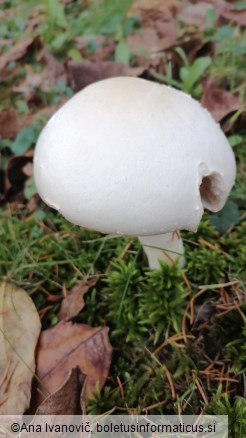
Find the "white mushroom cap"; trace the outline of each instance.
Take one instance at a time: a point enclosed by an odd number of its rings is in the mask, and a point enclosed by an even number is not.
[[[169,87],[138,78],[126,77],[117,77],[92,84],[78,93],[53,115],[43,130],[37,142],[34,160],[34,175],[39,194],[48,205],[60,211],[64,217],[73,223],[106,233],[115,233],[131,235],[154,235],[181,229],[196,230],[202,216],[204,207],[215,212],[222,208],[235,180],[235,159],[231,148],[225,136],[210,114],[196,101],[186,94]]]

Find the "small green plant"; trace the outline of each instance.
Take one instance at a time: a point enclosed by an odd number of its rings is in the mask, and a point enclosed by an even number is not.
[[[35,120],[32,124],[28,126],[23,128],[17,135],[15,139],[12,143],[8,144],[11,151],[14,155],[21,155],[28,151],[36,142],[39,135],[42,129],[43,125],[43,123],[39,120]]]
[[[216,228],[220,234],[223,234],[240,222],[240,212],[238,206],[234,201],[230,200],[228,200],[222,210],[215,214],[210,217],[211,222]]]
[[[184,51],[181,47],[177,47],[176,51],[182,60],[184,65],[180,68],[179,73],[179,81],[173,78],[172,66],[171,62],[167,63],[166,68],[166,76],[155,72],[152,72],[153,77],[169,85],[173,86],[186,92],[190,94],[196,98],[200,97],[202,91],[202,87],[199,81],[206,70],[207,70],[211,63],[211,57],[203,57],[197,58],[191,63],[189,62],[187,57]]]

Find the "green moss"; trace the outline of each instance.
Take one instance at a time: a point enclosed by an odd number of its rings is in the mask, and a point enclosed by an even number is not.
[[[237,337],[232,340],[226,344],[226,352],[231,360],[232,364],[230,370],[233,373],[242,373],[246,371],[246,315],[244,316],[245,320],[240,331],[238,332],[237,333]]]
[[[220,252],[213,249],[209,249],[203,246],[201,246],[192,250],[188,250],[186,254],[187,263],[186,268],[187,277],[188,277],[190,281],[194,281],[200,285],[206,285],[219,283],[224,281],[226,272],[225,272],[227,265],[227,260],[224,254]]]
[[[122,335],[126,336],[127,341],[132,340],[141,335],[141,333],[145,331],[144,327],[140,325],[138,306],[138,294],[141,289],[143,280],[140,272],[136,266],[136,257],[127,263],[120,259],[119,259],[111,263],[111,270],[106,281],[107,286],[103,291],[107,298],[108,316],[113,327],[113,331],[112,334],[116,336]]]
[[[170,266],[162,262],[159,270],[147,271],[145,275],[146,282],[139,293],[139,312],[141,320],[141,324],[151,332],[154,332],[155,343],[161,334],[165,334],[170,329],[174,330],[177,332],[181,330],[180,325],[183,314],[184,316],[187,295],[187,291],[180,271],[174,266]]]
[[[220,388],[217,393],[212,398],[209,404],[205,409],[205,413],[208,415],[228,415],[228,426],[229,438],[244,438],[246,435],[246,400],[241,397],[236,397],[234,401],[230,401],[228,394],[222,393]]]

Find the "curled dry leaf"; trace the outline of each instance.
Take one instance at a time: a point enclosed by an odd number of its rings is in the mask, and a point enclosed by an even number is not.
[[[214,118],[217,122],[221,121],[224,117],[233,112],[238,110],[242,105],[240,101],[239,97],[238,97],[223,89],[218,88],[218,87],[214,81],[209,79],[203,83],[203,95],[201,100],[201,104],[212,114]]]
[[[61,321],[55,327],[46,330],[41,333],[37,351],[37,375],[43,384],[37,396],[36,404],[38,405],[44,400],[40,393],[47,394],[53,393],[64,384],[73,368],[79,366],[80,370],[87,376],[87,382],[86,393],[89,397],[97,385],[101,388],[104,384],[107,378],[111,361],[112,348],[108,338],[108,328],[104,327],[94,328],[87,325]]]
[[[84,392],[83,389],[86,384],[86,377],[80,370],[78,366],[70,371],[67,379],[61,388],[60,388],[54,393],[45,399],[43,403],[39,406],[37,410],[36,415],[74,415],[85,414],[83,405],[83,399],[80,403],[81,395]]]
[[[29,406],[31,393],[31,384],[35,368],[35,349],[41,326],[37,311],[29,295],[23,290],[9,284],[1,283],[0,286],[0,415],[20,414],[24,413]]]
[[[60,310],[58,314],[58,320],[69,320],[77,316],[80,311],[84,308],[85,303],[83,297],[88,291],[91,287],[95,286],[99,279],[99,277],[93,277],[89,279],[74,286],[67,296],[63,299]]]

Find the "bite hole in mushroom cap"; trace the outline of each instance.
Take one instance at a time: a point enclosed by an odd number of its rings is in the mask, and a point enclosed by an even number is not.
[[[201,181],[199,189],[202,203],[204,207],[211,211],[215,212],[221,209],[225,203],[226,197],[226,190],[224,182],[222,176],[215,172],[208,175],[204,176]]]

